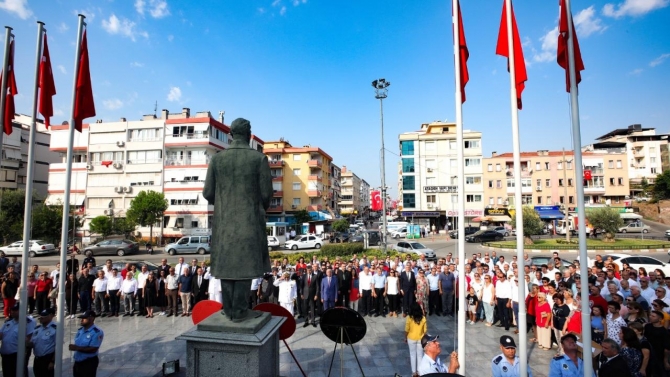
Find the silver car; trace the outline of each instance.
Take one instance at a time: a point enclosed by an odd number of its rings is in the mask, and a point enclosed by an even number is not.
[[[397,243],[394,247],[395,250],[402,253],[412,253],[418,255],[425,255],[428,260],[437,260],[435,252],[431,249],[418,242],[402,241]]]
[[[202,255],[210,252],[210,236],[185,236],[178,240],[177,242],[169,244],[164,248],[164,252],[172,255],[190,253],[197,253]]]
[[[619,228],[618,232],[623,233],[648,233],[651,229],[649,226],[644,224],[640,222],[632,222],[620,228]]]

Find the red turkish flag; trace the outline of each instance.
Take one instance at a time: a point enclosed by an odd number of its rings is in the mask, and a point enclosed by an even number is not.
[[[469,53],[466,42],[463,25],[460,4],[458,0],[454,0],[457,4],[458,15],[459,38],[458,44],[459,48],[458,53],[458,62],[460,65],[460,87],[462,103],[466,101],[465,87],[469,80],[469,76],[467,64],[467,61],[469,57]]]
[[[74,119],[75,127],[79,132],[82,132],[82,123],[83,119],[96,116],[96,114],[90,76],[89,61],[86,32],[85,30],[82,38],[79,62],[79,70],[77,73],[77,81],[75,97]]]
[[[568,41],[569,37],[568,32],[568,23],[567,10],[565,0],[560,0],[559,35],[558,34],[557,63],[565,70],[566,80],[566,91],[570,93],[570,82],[568,56]],[[574,49],[574,56],[576,79],[577,86],[581,81],[581,75],[580,71],[585,70],[584,65],[582,60],[581,53],[577,36],[573,21],[571,37]]]
[[[589,180],[593,179],[592,178],[592,172],[589,170],[585,170],[584,173],[584,179]]]
[[[43,51],[42,58],[41,58],[39,70],[39,86],[40,90],[39,97],[39,113],[44,116],[45,125],[48,129],[50,125],[50,117],[53,116],[53,105],[52,98],[56,93],[55,86],[47,41],[47,33],[44,34]]]
[[[379,211],[383,209],[382,202],[380,192],[381,191],[372,191],[371,194],[371,210],[374,211]]]
[[[511,5],[512,32],[514,61],[515,66],[513,68],[515,73],[517,104],[518,110],[522,109],[522,93],[525,88],[525,81],[527,81],[527,76],[525,62],[521,43],[513,9]],[[503,0],[503,7],[501,21],[497,43],[496,54],[507,57],[508,59],[508,71],[510,70],[509,63],[510,52],[508,46],[508,38],[507,15],[505,4]]]
[[[15,114],[15,109],[14,96],[18,94],[14,73],[14,40],[10,41],[7,71],[7,87],[5,95],[6,96],[5,103],[5,107],[3,116],[4,124],[4,134],[10,135],[13,130],[12,124]],[[0,83],[2,79],[2,72],[0,72]]]

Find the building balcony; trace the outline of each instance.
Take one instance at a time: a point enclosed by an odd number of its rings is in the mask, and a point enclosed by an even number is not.
[[[283,191],[279,190],[274,190],[273,195],[273,197],[283,197]]]
[[[324,208],[323,207],[322,205],[309,205],[308,207],[307,205],[307,210],[310,211],[320,211]]]
[[[313,181],[318,181],[322,180],[322,176],[320,175],[313,175],[313,174],[308,176],[308,180]]]
[[[311,197],[321,197],[322,195],[322,191],[320,190],[308,190],[308,196]]]
[[[270,205],[270,206],[266,212],[269,213],[279,213],[283,212],[283,205],[279,204],[281,205]]]
[[[186,158],[176,159],[169,159],[169,158],[165,160],[165,166],[180,166],[201,165],[205,165],[209,164],[210,160],[210,156],[206,156],[208,157],[197,159]]]
[[[603,186],[585,186],[584,188],[584,192],[587,193],[605,193],[605,187]]]
[[[283,175],[278,175],[280,176],[274,176],[272,177],[272,181],[276,182],[280,182],[283,181]]]
[[[285,162],[282,160],[269,160],[268,162],[270,167],[273,168],[279,168],[284,166]]]
[[[316,167],[321,168],[322,166],[322,161],[320,160],[310,159],[312,160],[308,160],[308,166],[311,167]]]
[[[521,177],[523,178],[527,178],[532,176],[532,171],[522,169],[521,173]],[[506,176],[509,177],[514,177],[514,170],[512,169],[507,169],[506,172]]]

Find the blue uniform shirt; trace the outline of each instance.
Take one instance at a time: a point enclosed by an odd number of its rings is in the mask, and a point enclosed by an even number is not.
[[[372,279],[374,284],[374,288],[377,289],[384,289],[385,287],[386,280],[386,276],[382,275],[375,274]]]
[[[561,355],[553,358],[550,363],[549,373],[549,377],[581,377],[586,376],[584,369],[583,362],[582,358],[578,358],[578,365],[576,366],[574,362],[566,355]],[[595,377],[595,372],[591,371],[591,376]]]
[[[425,352],[417,368],[417,372],[421,375],[435,373],[448,373],[448,367],[443,364],[441,360],[437,357],[435,361],[428,356]]]
[[[80,327],[75,337],[74,344],[81,347],[100,347],[102,343],[104,335],[104,332],[94,324],[87,330],[83,327],[84,326]],[[80,362],[93,357],[97,356],[99,350],[95,350],[97,351],[93,353],[84,353],[79,351],[75,351],[74,356],[74,362]]]
[[[0,333],[2,333],[2,341],[0,344],[0,354],[4,355],[16,353],[18,352],[18,334],[19,322],[13,319],[9,319],[4,323],[0,329]],[[26,337],[33,333],[35,326],[35,320],[31,317],[27,317],[26,322]]]
[[[439,290],[439,275],[434,275],[431,273],[427,275],[426,274],[426,278],[429,283],[429,290],[431,291],[435,291]]]
[[[55,352],[55,344],[57,324],[52,321],[46,326],[42,326],[42,325],[35,327],[31,340],[34,349],[34,353],[36,357],[42,357]]]
[[[507,360],[503,354],[501,354],[493,358],[491,366],[492,368],[492,377],[515,377],[520,376],[519,367],[520,369],[519,357],[515,355],[514,363],[512,364]],[[529,364],[527,367],[527,373],[528,377],[532,377],[532,373]]]

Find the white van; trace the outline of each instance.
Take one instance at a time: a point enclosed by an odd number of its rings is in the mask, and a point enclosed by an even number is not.
[[[401,228],[406,227],[410,224],[407,222],[390,222],[388,223],[387,224],[387,233],[389,233],[389,234],[395,231],[400,229]],[[382,225],[380,222],[380,229]]]

